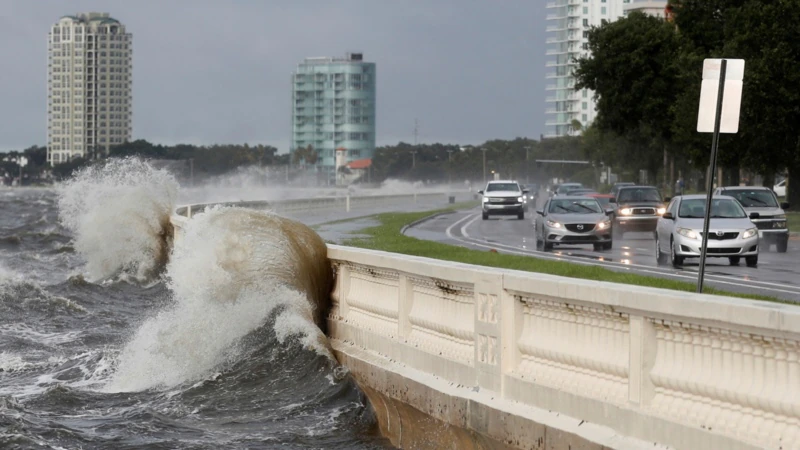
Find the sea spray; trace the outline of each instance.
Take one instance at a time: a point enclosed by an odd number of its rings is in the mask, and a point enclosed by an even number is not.
[[[62,224],[74,234],[74,248],[86,262],[86,270],[91,280],[102,280],[122,273],[142,281],[153,278],[165,264],[168,256],[172,230],[169,219],[174,209],[179,184],[167,171],[154,168],[145,161],[136,158],[108,159],[104,164],[86,167],[73,178],[59,187],[59,214]]]
[[[167,266],[166,279],[174,300],[172,304],[144,323],[119,356],[116,372],[107,389],[111,391],[133,391],[156,387],[168,387],[206,377],[224,363],[238,360],[241,350],[237,345],[243,337],[270,322],[279,342],[293,336],[322,355],[330,356],[325,337],[320,328],[327,310],[332,277],[325,246],[320,237],[304,225],[271,213],[240,208],[216,207],[196,215],[188,222],[181,240],[176,243]]]

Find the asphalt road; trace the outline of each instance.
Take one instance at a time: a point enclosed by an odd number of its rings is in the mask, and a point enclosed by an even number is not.
[[[513,216],[503,217],[491,216],[489,220],[481,220],[480,208],[437,216],[406,230],[406,235],[418,238],[485,250],[493,249],[499,252],[592,265],[599,265],[609,269],[696,283],[698,275],[698,259],[689,259],[682,268],[674,268],[670,265],[657,265],[655,255],[654,240],[651,233],[626,233],[622,239],[615,240],[613,249],[605,251],[594,251],[591,245],[557,246],[551,251],[541,251],[536,248],[533,223],[535,212],[530,210],[523,221]],[[790,240],[788,252],[760,251],[758,267],[752,268],[746,267],[743,261],[739,266],[730,266],[727,258],[709,258],[706,265],[704,285],[735,292],[768,295],[800,303],[800,240]]]

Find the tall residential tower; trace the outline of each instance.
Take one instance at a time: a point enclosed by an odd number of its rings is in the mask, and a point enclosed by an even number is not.
[[[331,180],[335,178],[336,164],[336,150],[342,148],[346,153],[345,162],[372,157],[375,148],[376,134],[376,63],[364,62],[362,53],[348,53],[344,58],[322,57],[307,58],[299,64],[292,76],[292,134],[291,151],[311,145],[318,154],[317,166]]]
[[[556,137],[579,134],[571,124],[575,119],[584,127],[589,125],[595,118],[595,104],[592,98],[593,92],[586,90],[574,91],[575,80],[573,73],[576,66],[575,59],[588,54],[588,32],[591,26],[599,26],[605,21],[614,21],[624,15],[623,6],[629,4],[631,0],[553,0],[546,5],[549,10],[547,20],[552,23],[546,30],[549,36],[547,40],[548,48],[547,53],[549,60],[545,65],[548,69],[546,91],[546,130],[545,137]]]
[[[95,12],[62,17],[50,30],[48,41],[48,91],[47,160],[52,165],[66,162],[75,157],[105,154],[113,146],[130,140],[132,132],[132,36],[119,21],[110,17],[108,13]]]

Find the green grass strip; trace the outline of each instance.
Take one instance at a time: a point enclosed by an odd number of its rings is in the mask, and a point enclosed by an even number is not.
[[[800,212],[787,212],[787,225],[791,233],[792,232],[800,232]]]
[[[548,260],[526,256],[512,255],[472,249],[409,237],[399,233],[403,226],[441,212],[448,212],[464,208],[455,206],[435,211],[403,213],[383,213],[372,216],[381,224],[360,230],[355,233],[364,236],[344,241],[344,245],[361,248],[484,266],[550,274],[560,276],[667,289],[689,292],[696,292],[696,284],[692,283],[611,270],[598,266]],[[793,303],[788,301],[770,296],[730,292],[706,287],[704,293],[782,303]]]

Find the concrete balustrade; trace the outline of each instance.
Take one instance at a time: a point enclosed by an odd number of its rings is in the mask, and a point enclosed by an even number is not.
[[[328,254],[337,272],[329,323],[330,340],[340,359],[356,368],[353,373],[378,403],[401,402],[435,418],[518,448],[537,448],[532,444],[518,441],[524,429],[472,427],[471,411],[516,411],[548,411],[604,427],[604,432],[574,430],[565,433],[597,446],[653,448],[653,443],[691,449],[800,448],[800,307],[488,268],[330,245]],[[409,415],[378,411],[386,433],[400,444],[400,436],[385,428]],[[420,380],[429,387],[441,379],[458,388],[435,394],[419,385]],[[442,405],[457,405],[459,398],[470,401],[464,417],[452,417],[452,410]],[[476,405],[475,390],[489,394],[481,408]],[[548,428],[551,434],[570,429],[570,425]],[[417,394],[402,389],[397,383],[416,386]],[[395,376],[375,376],[375,370],[391,373]],[[423,436],[412,446],[427,446]]]
[[[800,307],[794,306],[506,270],[330,245],[328,255],[337,275],[327,327],[334,354],[350,371],[368,397],[384,434],[403,448],[570,448],[800,449]],[[265,204],[256,207],[284,211],[347,206],[329,198]],[[189,218],[174,215],[175,239],[180,240]],[[358,202],[364,206],[390,201],[378,197]],[[191,205],[195,213],[211,205]],[[190,216],[186,207],[177,212]]]

